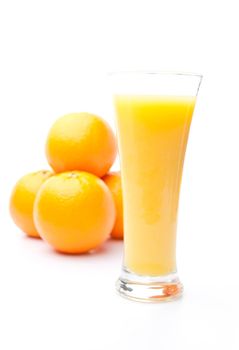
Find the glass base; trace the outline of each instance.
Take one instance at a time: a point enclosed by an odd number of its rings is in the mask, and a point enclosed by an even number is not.
[[[176,273],[173,273],[169,275],[159,276],[144,276],[135,274],[131,272],[124,268],[121,275],[116,283],[116,288],[118,292],[121,296],[132,300],[144,302],[150,302],[152,303],[166,301],[171,301],[177,299],[182,296],[183,286],[180,281]]]

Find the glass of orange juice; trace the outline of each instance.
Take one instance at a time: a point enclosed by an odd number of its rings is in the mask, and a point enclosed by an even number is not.
[[[110,74],[113,91],[121,168],[124,212],[124,261],[122,271],[117,283],[117,289],[120,294],[128,298],[141,301],[154,302],[178,298],[182,294],[183,288],[177,274],[176,259],[176,238],[178,205],[183,166],[189,131],[198,91],[202,79],[201,75],[191,74],[146,72],[123,72]]]

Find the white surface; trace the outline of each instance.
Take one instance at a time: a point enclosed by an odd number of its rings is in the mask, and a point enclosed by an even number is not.
[[[239,307],[238,256],[239,233],[238,216],[239,180],[238,161],[239,140],[238,136],[239,114],[238,102],[239,56],[237,49],[239,25],[236,1],[159,1],[26,1],[2,0],[0,4],[0,114],[1,121],[0,222],[0,348],[5,350],[71,349],[93,350],[142,349],[218,349],[237,350],[239,346],[237,331]],[[114,69],[145,69],[193,71],[203,73],[204,77],[192,126],[184,174],[180,207],[178,238],[178,263],[180,275],[185,287],[184,299],[176,302],[158,305],[147,305],[127,301],[115,295],[114,284],[121,265],[122,245],[118,242],[109,242],[101,252],[93,256],[70,257],[55,254],[42,241],[26,239],[12,223],[8,214],[8,202],[11,189],[17,178],[30,171],[45,168],[44,145],[47,130],[55,118],[71,111],[88,111],[100,114],[112,123],[112,111],[104,77],[105,72]]]

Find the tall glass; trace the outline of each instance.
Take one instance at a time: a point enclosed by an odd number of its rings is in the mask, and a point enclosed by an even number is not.
[[[176,264],[176,238],[178,203],[183,166],[189,131],[196,100],[197,93],[202,79],[201,75],[174,73],[153,73],[123,72],[110,75],[113,90],[121,167],[124,211],[124,261],[121,275],[117,282],[117,289],[121,295],[131,299],[151,302],[175,299],[182,294],[183,287],[178,278]]]

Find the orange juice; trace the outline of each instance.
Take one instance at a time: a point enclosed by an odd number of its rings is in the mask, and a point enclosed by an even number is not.
[[[169,274],[176,271],[176,262],[175,256],[177,213],[181,179],[184,159],[190,125],[195,103],[195,97],[185,96],[168,96],[117,95],[115,99],[119,144],[121,159],[124,211],[124,228],[125,250],[124,264],[129,271],[141,275],[156,276]]]

